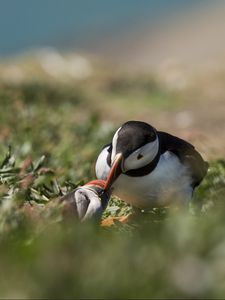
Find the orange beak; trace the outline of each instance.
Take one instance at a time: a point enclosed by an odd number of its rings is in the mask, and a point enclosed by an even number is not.
[[[106,191],[110,189],[112,185],[118,177],[122,172],[121,164],[123,160],[123,156],[122,153],[118,153],[115,157],[113,164],[110,170],[110,172],[108,176],[106,181],[104,190]]]
[[[89,182],[84,185],[93,185],[98,186],[103,189],[105,188],[105,185],[106,181],[102,180],[93,180]]]

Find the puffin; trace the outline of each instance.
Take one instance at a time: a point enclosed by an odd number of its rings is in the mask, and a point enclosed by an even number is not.
[[[110,197],[110,189],[104,190],[105,186],[105,181],[101,180],[94,180],[89,182],[82,186],[77,187],[75,190],[59,198],[59,202],[63,207],[63,213],[64,219],[77,220],[82,222],[88,220],[93,220],[97,222],[100,222],[102,214],[106,208]]]
[[[102,180],[106,180],[104,190],[113,189],[113,193],[123,200],[130,204],[138,210],[150,209],[156,207],[165,207],[175,203],[187,206],[192,198],[194,190],[201,182],[207,173],[208,168],[208,164],[202,157],[192,144],[180,138],[166,132],[157,130],[150,124],[140,121],[128,121],[121,126],[115,133],[111,143],[104,146],[97,159],[95,167],[96,177]]]

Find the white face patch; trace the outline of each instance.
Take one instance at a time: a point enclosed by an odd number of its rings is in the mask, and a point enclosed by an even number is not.
[[[127,157],[124,162],[124,171],[126,171],[134,169],[138,169],[143,167],[150,163],[156,156],[158,152],[159,148],[159,144],[158,137],[155,141],[148,143],[142,147],[136,150]]]
[[[113,137],[112,144],[112,149],[111,160],[111,164],[112,164],[115,158],[116,152],[117,142],[118,138],[118,134],[121,128],[121,126],[116,132]]]
[[[109,153],[108,151],[109,147],[110,146],[106,147],[102,150],[97,159],[95,167],[96,177],[99,179],[106,180],[109,172],[110,170],[110,168],[107,163],[107,158]]]

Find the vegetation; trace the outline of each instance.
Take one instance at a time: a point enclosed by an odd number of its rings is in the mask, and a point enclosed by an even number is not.
[[[113,103],[120,103],[122,97],[126,99],[121,104],[121,109],[129,102],[134,104],[132,109],[136,109],[133,97],[138,94],[143,102],[143,111],[147,105],[155,110],[172,109],[178,104],[176,96],[161,87],[152,79],[120,79],[110,78],[101,86],[97,80],[91,85],[88,80],[70,85],[45,81],[0,85],[1,120],[0,133],[0,260],[0,298],[113,298],[200,297],[223,298],[225,294],[225,208],[224,204],[225,182],[225,161],[220,159],[210,161],[210,168],[207,176],[195,194],[193,202],[188,212],[173,208],[153,209],[127,224],[116,223],[109,228],[97,226],[91,223],[81,224],[77,223],[63,224],[59,209],[53,204],[55,198],[94,178],[94,165],[97,155],[104,144],[108,143],[114,130],[118,125],[115,120],[110,122],[103,118],[103,113],[99,108],[103,100],[105,107],[111,107]],[[113,197],[103,217],[127,215],[132,209],[122,201]]]

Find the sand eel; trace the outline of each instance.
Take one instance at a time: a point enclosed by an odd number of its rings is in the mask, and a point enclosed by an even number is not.
[[[108,202],[110,198],[110,193],[108,189],[104,193],[105,181],[101,180],[93,180],[84,185],[77,188],[73,191],[64,196],[59,199],[59,203],[63,204],[63,209],[64,217],[69,217],[77,219],[84,221],[90,219],[96,220],[98,223],[100,220],[103,212],[107,206]]]
[[[113,136],[112,143],[105,146],[99,155],[96,164],[96,174],[97,178],[106,180],[105,191],[113,186],[113,193],[132,205],[137,208],[144,209],[160,206],[165,206],[175,201],[186,204],[189,202],[192,197],[194,189],[199,185],[206,174],[208,169],[208,163],[204,161],[193,145],[184,140],[165,132],[158,131],[153,127],[146,123],[138,121],[128,121],[119,128]]]

